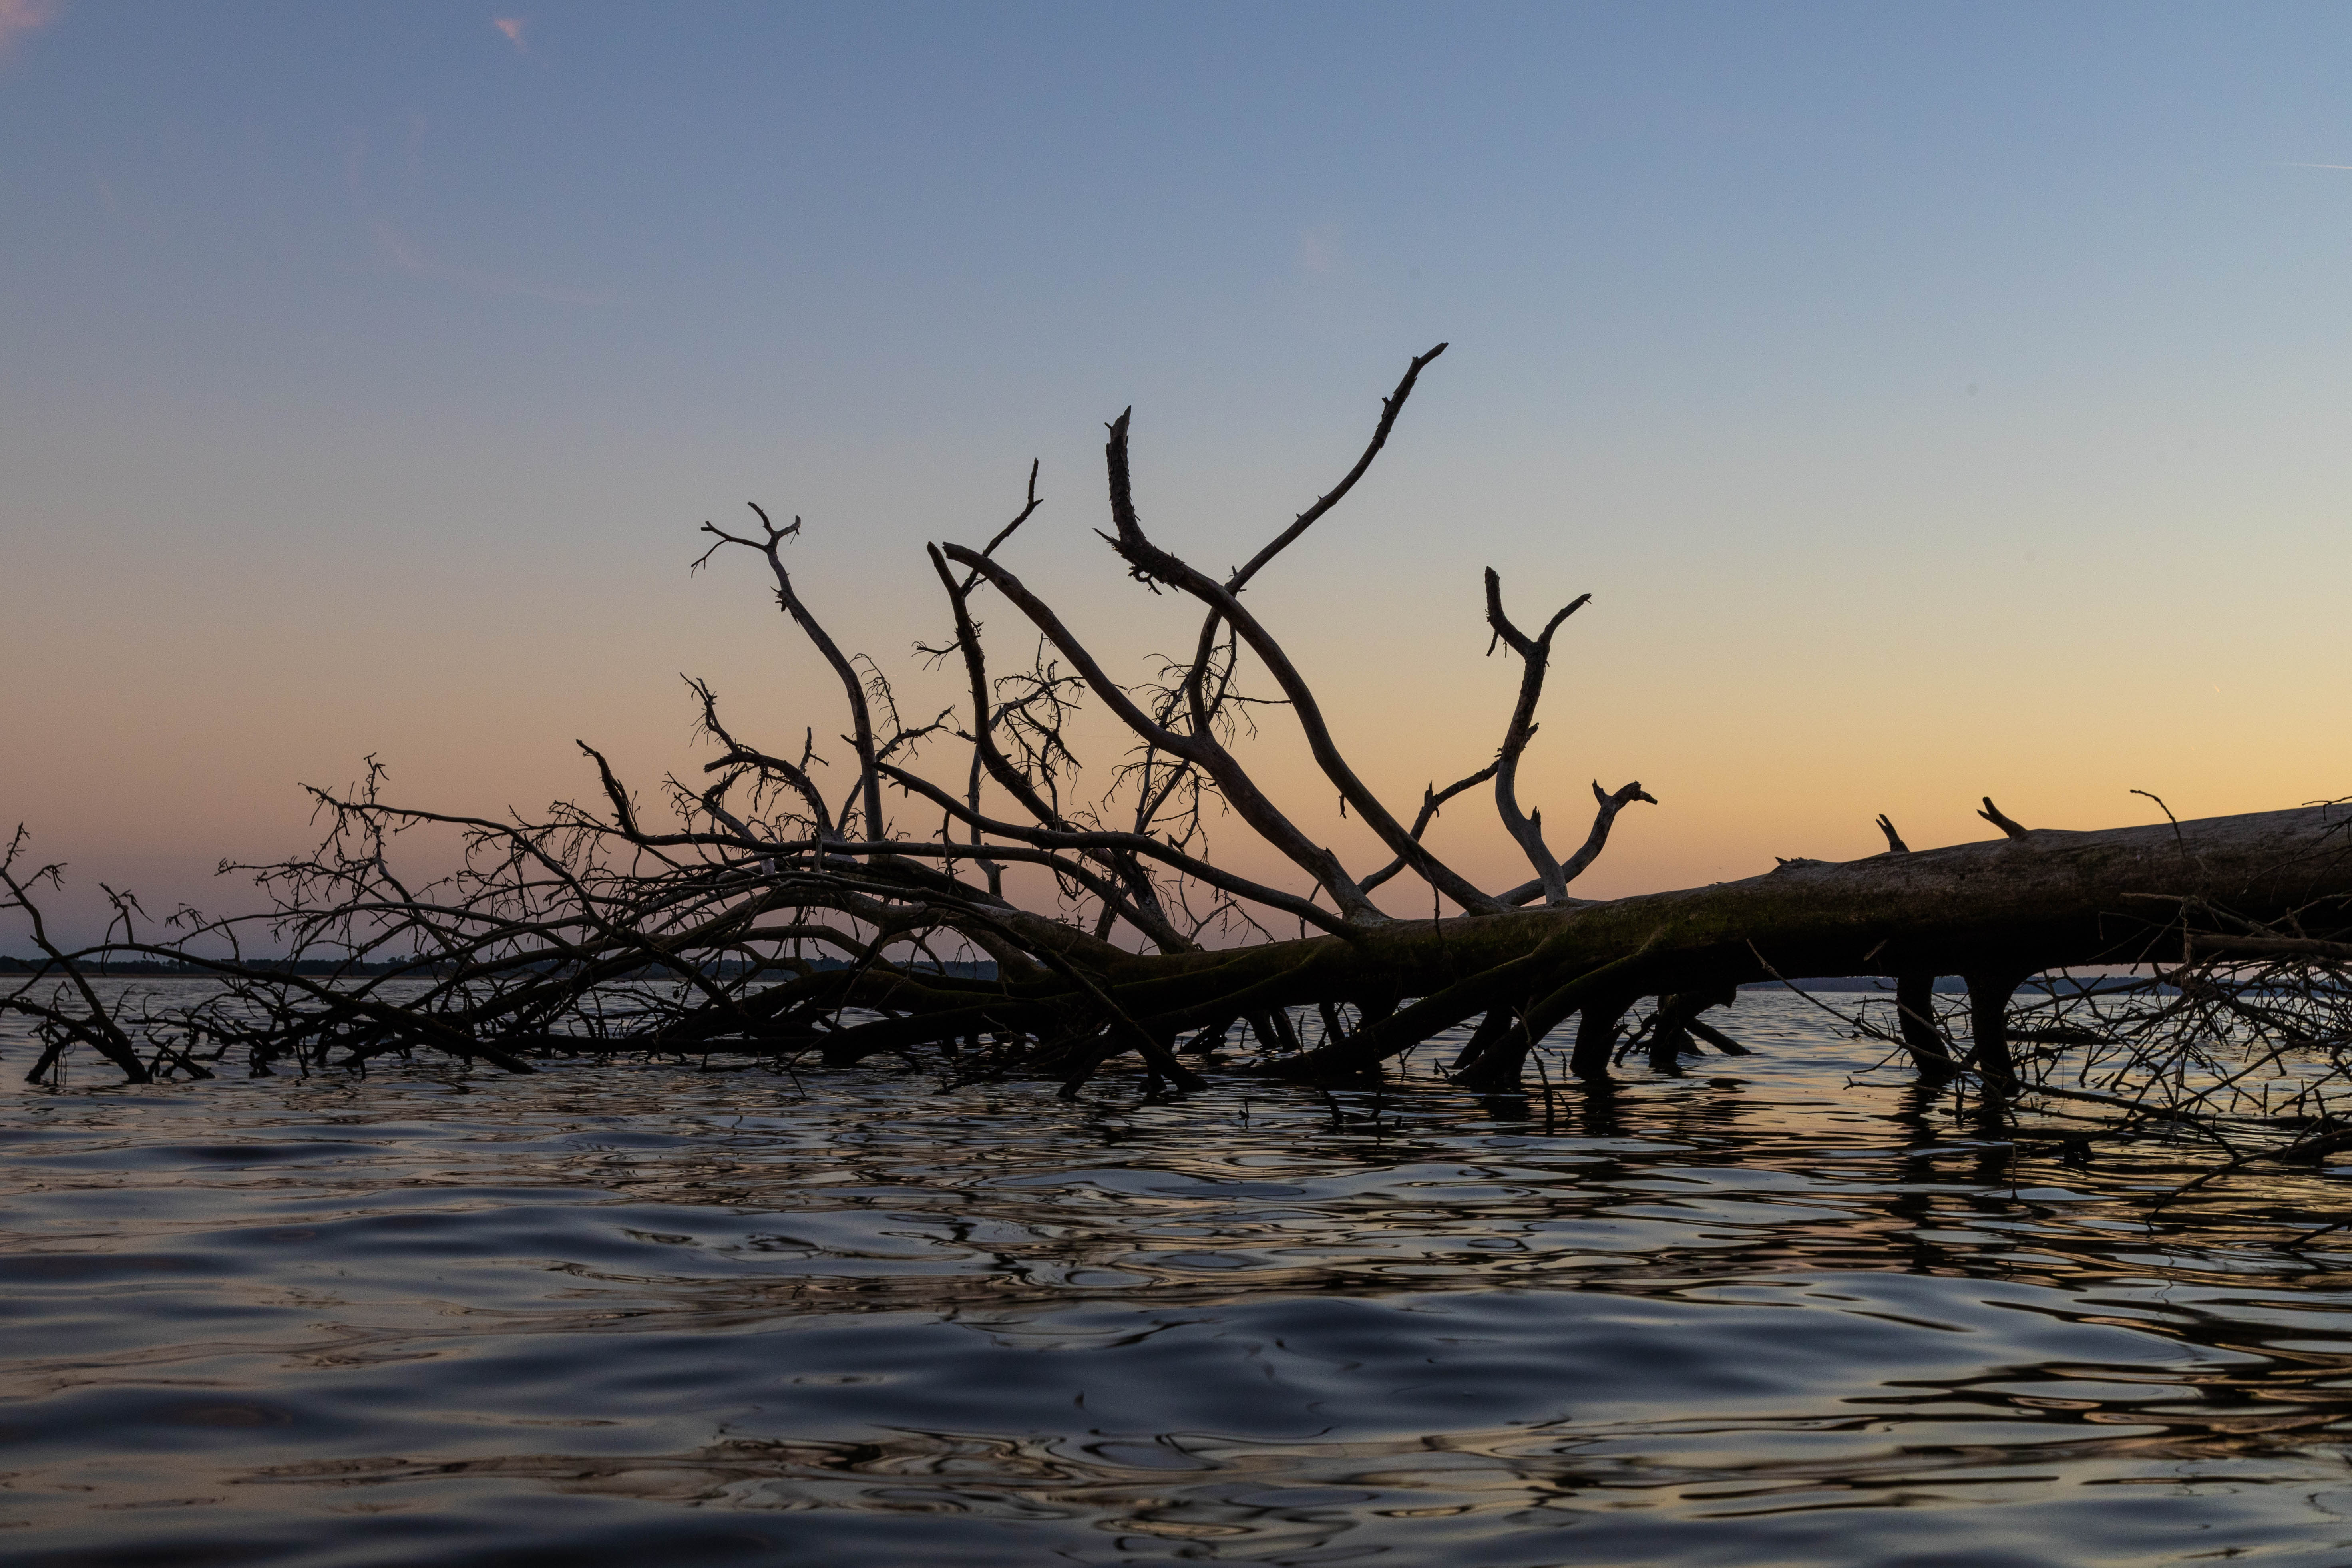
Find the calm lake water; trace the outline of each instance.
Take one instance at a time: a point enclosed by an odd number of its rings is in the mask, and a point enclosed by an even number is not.
[[[1149,1105],[1115,1075],[1067,1106],[1036,1084],[940,1090],[930,1077],[573,1066],[523,1079],[421,1064],[369,1077],[116,1089],[88,1061],[64,1091],[0,1089],[0,1564],[1193,1563],[1481,1565],[2352,1563],[2352,1248],[2284,1249],[2293,1233],[2352,1209],[2352,1184],[2331,1173],[2235,1179],[2151,1215],[2147,1198],[2191,1168],[2187,1152],[2149,1145],[2070,1166],[2050,1146],[2012,1147],[1892,1074],[1801,1002],[1751,994],[1722,1019],[1760,1053],[1528,1102],[1529,1120],[1421,1079],[1373,1096],[1326,1096],[1231,1079],[1182,1101]]]

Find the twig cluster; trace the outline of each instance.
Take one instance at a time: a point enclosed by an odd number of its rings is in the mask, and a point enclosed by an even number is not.
[[[1343,500],[1370,468],[1439,345],[1411,362],[1353,467],[1243,565],[1220,577],[1198,570],[1145,532],[1129,474],[1129,410],[1108,426],[1109,544],[1139,583],[1196,600],[1202,616],[1192,652],[1124,685],[1000,554],[1042,506],[1034,463],[1023,508],[982,547],[929,546],[947,631],[918,652],[964,675],[965,699],[925,719],[907,719],[881,667],[838,643],[796,584],[787,558],[802,520],[781,525],[755,503],[752,531],[703,525],[711,543],[695,567],[740,551],[760,558],[779,606],[839,683],[841,768],[811,727],[782,748],[739,733],[709,681],[690,681],[700,730],[719,750],[697,781],[664,780],[658,822],[600,751],[581,741],[603,793],[597,807],[559,802],[539,819],[455,816],[388,802],[377,763],[352,788],[310,791],[324,834],[313,854],[246,871],[268,896],[264,911],[219,919],[186,910],[155,923],[124,896],[105,942],[75,953],[51,946],[32,896],[58,868],[5,873],[12,906],[29,914],[47,965],[0,1002],[34,1020],[44,1047],[34,1075],[55,1074],[69,1047],[89,1045],[131,1079],[206,1072],[235,1052],[253,1072],[359,1067],[385,1053],[427,1049],[523,1072],[540,1057],[588,1052],[821,1054],[835,1063],[929,1049],[961,1072],[1016,1070],[1058,1078],[1071,1093],[1107,1058],[1133,1051],[1152,1080],[1196,1086],[1195,1058],[1242,1026],[1269,1052],[1329,1051],[1391,1024],[1357,1054],[1370,1065],[1456,1021],[1427,1010],[1406,1029],[1392,995],[1322,994],[1311,983],[1316,958],[1265,963],[1277,923],[1359,946],[1393,921],[1370,895],[1407,873],[1427,888],[1433,914],[1572,907],[1569,886],[1601,853],[1623,806],[1654,800],[1636,784],[1603,790],[1585,841],[1563,860],[1517,793],[1555,636],[1586,595],[1528,637],[1505,614],[1497,575],[1485,574],[1491,632],[1523,665],[1518,695],[1495,760],[1444,789],[1430,784],[1409,827],[1361,781],[1295,662],[1243,597],[1254,581]],[[1259,709],[1285,709],[1331,785],[1391,858],[1355,872],[1272,801],[1236,752]],[[1490,779],[1500,821],[1536,874],[1520,887],[1489,893],[1443,860],[1424,837],[1444,805]],[[204,1002],[118,1017],[89,983],[90,971],[136,959],[175,963],[221,982]],[[1490,974],[1477,995],[1530,1039],[1580,993],[1569,977],[1528,967],[1516,990]],[[1211,857],[1209,825],[1230,816],[1303,873],[1304,893],[1240,874]],[[1118,721],[1129,747],[1090,798],[1082,788],[1073,721],[1091,703]],[[410,835],[456,841],[457,871],[414,885],[395,867],[395,843]],[[1034,637],[1021,665],[992,667],[982,620],[992,595]],[[1287,1008],[1310,996],[1324,1027],[1307,1042]],[[1051,886],[1051,909],[1024,907],[1015,889]],[[1174,973],[1138,970],[1144,957],[1186,961]],[[1272,694],[1245,691],[1244,672],[1270,680]]]

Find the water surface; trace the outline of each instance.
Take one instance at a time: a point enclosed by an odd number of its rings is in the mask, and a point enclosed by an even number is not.
[[[1157,1105],[1112,1075],[1073,1106],[1027,1083],[940,1089],[930,1076],[572,1065],[525,1079],[421,1062],[369,1075],[123,1089],[87,1063],[65,1089],[0,1089],[0,1564],[687,1563],[1858,1564],[2352,1563],[2352,1249],[2282,1243],[2352,1205],[2332,1171],[2239,1177],[2152,1213],[2149,1199],[2195,1167],[2189,1151],[2153,1143],[2069,1164],[2052,1143],[2021,1145],[1913,1088],[1801,1002],[1748,994],[1726,1020],[1761,1054],[1509,1104],[1454,1094],[1420,1075],[1379,1095],[1328,1096],[1234,1079]]]

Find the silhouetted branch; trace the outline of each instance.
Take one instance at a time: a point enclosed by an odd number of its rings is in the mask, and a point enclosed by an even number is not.
[[[222,918],[179,910],[160,930],[132,893],[108,885],[105,940],[68,952],[31,896],[59,869],[21,870],[22,830],[0,864],[1,907],[30,922],[42,961],[0,1007],[31,1021],[47,1082],[85,1046],[132,1079],[205,1075],[236,1053],[252,1071],[340,1071],[423,1050],[517,1072],[563,1056],[740,1054],[848,1067],[882,1053],[940,1068],[950,1082],[1026,1075],[1074,1093],[1130,1058],[1147,1089],[1199,1086],[1194,1067],[1242,1024],[1262,1054],[1253,1070],[1318,1085],[1367,1082],[1448,1029],[1460,1086],[1503,1093],[1568,1040],[1570,1072],[1592,1081],[1646,1045],[1653,1070],[1673,1074],[1701,1042],[1743,1049],[1699,1017],[1748,982],[1786,973],[1894,975],[1894,1012],[1865,1003],[1847,1021],[1924,1073],[2008,1105],[2041,1096],[2136,1124],[2186,1126],[2240,1166],[2325,1155],[2352,1123],[2352,817],[2340,805],[2082,834],[2027,831],[1983,802],[2004,839],[1913,853],[1883,814],[1888,853],[1842,865],[1793,858],[1764,876],[1601,901],[1569,896],[1642,787],[1601,788],[1584,844],[1561,861],[1518,790],[1558,630],[1591,600],[1577,596],[1531,636],[1505,613],[1498,574],[1486,573],[1486,625],[1522,668],[1494,763],[1423,797],[1410,826],[1394,818],[1350,766],[1303,673],[1242,593],[1362,480],[1437,348],[1412,362],[1352,469],[1238,570],[1215,579],[1146,535],[1133,493],[1124,414],[1105,446],[1111,544],[1136,581],[1182,594],[1204,616],[1192,658],[1155,657],[1129,685],[1003,557],[1041,505],[1034,460],[1022,510],[980,550],[945,543],[928,552],[951,631],[916,649],[961,693],[928,721],[905,716],[885,670],[829,636],[783,564],[801,521],[736,534],[705,523],[712,546],[758,552],[783,610],[841,683],[855,776],[827,774],[807,722],[798,750],[737,732],[709,680],[688,682],[716,757],[643,802],[585,740],[603,798],[504,816],[445,813],[386,801],[377,762],[350,788],[310,791],[321,837],[309,853],[251,868],[262,908]],[[1322,775],[1391,857],[1361,879],[1271,799],[1242,758],[1260,706],[1288,707]],[[1445,803],[1491,780],[1501,825],[1537,875],[1496,897],[1455,871],[1425,841]],[[126,1002],[102,971],[134,957],[211,978],[173,1000]],[[1282,858],[1250,875],[1207,824],[1226,811]],[[2049,975],[2065,965],[2137,966],[2137,989],[2064,988]],[[1427,885],[1410,919],[1381,910],[1370,895],[1407,870]],[[987,646],[989,589],[1022,618],[1011,660]],[[1091,700],[1116,727],[1110,767],[1084,773]],[[885,817],[883,784],[898,788],[911,826]],[[1938,1001],[1938,975],[1966,976],[1966,1000]]]
[[[1656,805],[1655,797],[1643,791],[1638,782],[1629,783],[1612,793],[1604,790],[1596,780],[1591,784],[1597,802],[1595,819],[1585,842],[1562,868],[1562,883],[1572,881],[1597,858],[1605,847],[1615,818],[1624,806],[1635,801]]]
[[[1989,795],[1983,798],[1983,808],[1976,814],[2000,829],[2011,839],[2022,839],[2028,837],[2029,830],[2000,813]]]

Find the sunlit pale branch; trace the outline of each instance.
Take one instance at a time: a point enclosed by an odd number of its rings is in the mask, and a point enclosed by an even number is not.
[[[1595,861],[1605,847],[1615,817],[1625,805],[1635,801],[1656,805],[1655,797],[1643,791],[1638,782],[1631,782],[1613,792],[1606,791],[1595,779],[1591,785],[1597,803],[1594,821],[1585,841],[1562,867],[1562,883],[1571,882]]]
[[[1559,903],[1566,899],[1568,873],[1549,849],[1541,831],[1539,812],[1532,818],[1520,809],[1516,786],[1518,763],[1537,728],[1534,718],[1547,676],[1552,639],[1561,624],[1591,599],[1590,594],[1580,595],[1555,614],[1536,637],[1528,637],[1510,620],[1503,607],[1499,575],[1490,567],[1485,573],[1486,616],[1494,639],[1507,647],[1523,660],[1520,688],[1494,771],[1496,808],[1505,826],[1528,857],[1540,881],[1547,902]]]

